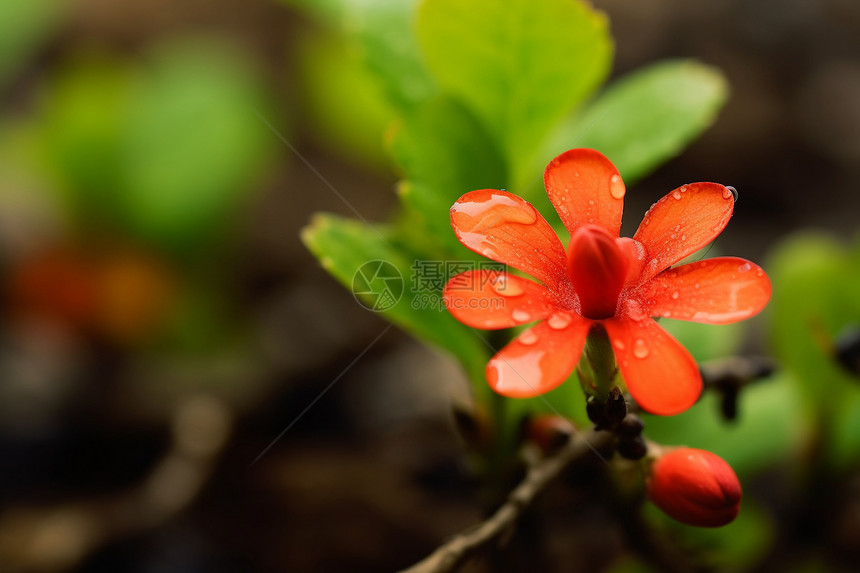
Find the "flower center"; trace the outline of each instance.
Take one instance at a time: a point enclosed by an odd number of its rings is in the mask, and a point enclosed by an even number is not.
[[[584,317],[595,320],[609,318],[615,315],[619,295],[624,284],[628,269],[628,258],[618,246],[614,237],[601,227],[594,225],[586,225],[573,232],[568,251],[568,270],[574,289],[578,295],[581,307],[581,313]]]

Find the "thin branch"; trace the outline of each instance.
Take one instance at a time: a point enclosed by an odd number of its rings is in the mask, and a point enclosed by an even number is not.
[[[420,562],[400,573],[449,573],[454,571],[473,553],[499,539],[512,530],[521,516],[534,502],[537,497],[555,481],[564,470],[575,462],[601,449],[614,438],[610,432],[588,432],[576,434],[555,454],[542,459],[531,466],[522,482],[510,493],[506,502],[493,515],[483,522],[453,537]]]

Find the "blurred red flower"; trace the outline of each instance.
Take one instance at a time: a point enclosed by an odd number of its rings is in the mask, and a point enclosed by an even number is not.
[[[567,253],[553,229],[528,201],[506,191],[483,189],[464,194],[451,208],[452,227],[461,243],[476,252],[533,276],[539,283],[505,272],[490,270],[467,271],[452,278],[444,288],[445,305],[458,320],[477,329],[501,329],[541,321],[521,334],[492,358],[485,369],[488,382],[496,392],[514,398],[532,397],[550,391],[567,379],[578,363],[590,329],[602,326],[607,332],[628,391],[643,409],[659,415],[679,414],[695,403],[703,387],[700,372],[690,353],[650,317],[665,317],[719,325],[746,319],[760,312],[771,296],[770,280],[759,266],[740,258],[720,257],[669,268],[713,240],[728,223],[734,208],[733,190],[715,183],[694,183],[677,188],[652,206],[632,238],[619,238],[625,186],[615,166],[599,152],[585,148],[566,151],[548,165],[544,178],[547,193],[571,237]]]

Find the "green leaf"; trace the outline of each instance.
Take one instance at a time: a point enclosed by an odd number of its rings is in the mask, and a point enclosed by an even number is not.
[[[358,56],[356,61],[360,61],[375,75],[388,99],[387,103],[401,109],[407,109],[426,99],[436,88],[422,60],[414,33],[414,24],[417,0],[281,0],[286,3],[300,8],[343,34]]]
[[[395,117],[394,107],[390,105],[376,76],[370,72],[340,34],[327,31],[314,30],[298,36],[296,67],[302,96],[303,121],[307,122],[309,135],[326,147],[355,163],[372,166],[381,171],[390,171],[390,160],[385,152],[383,135]]]
[[[65,3],[60,0],[3,0],[0,4],[0,87],[12,75],[23,62],[51,32],[60,20],[66,9]]]
[[[302,232],[302,240],[330,274],[354,293],[358,290],[367,293],[363,298],[365,304],[378,310],[382,316],[417,337],[449,351],[458,358],[474,382],[482,381],[488,356],[487,348],[473,331],[453,318],[442,305],[440,292],[427,292],[411,286],[411,275],[414,262],[408,254],[392,245],[388,238],[390,229],[386,227],[371,227],[362,222],[328,214],[318,214]],[[377,269],[382,269],[394,296],[389,300],[381,296],[385,287],[375,275]],[[358,272],[365,264],[383,260],[388,266],[374,266],[371,273],[362,274]],[[391,266],[399,273],[401,289],[395,288],[397,281],[394,273],[390,272]]]
[[[440,97],[431,100],[405,116],[391,143],[391,152],[409,178],[400,188],[401,199],[413,215],[421,220],[423,229],[453,253],[461,253],[462,249],[451,228],[450,208],[461,195],[478,188],[502,188],[506,179],[506,170],[504,160],[489,135],[470,112],[451,98]]]
[[[276,140],[256,113],[269,117],[259,81],[241,56],[220,43],[190,42],[162,46],[151,60],[150,69],[130,104],[127,124],[120,140],[121,194],[118,198],[128,230],[148,240],[172,249],[195,250],[222,232],[253,187],[273,153]]]
[[[658,63],[630,74],[615,82],[580,113],[568,120],[552,137],[541,158],[544,165],[555,156],[570,148],[585,147],[596,149],[611,159],[628,184],[646,175],[660,165],[679,153],[711,125],[728,96],[727,82],[719,70],[691,60],[673,60]]]
[[[503,146],[506,158],[513,169],[513,181],[518,181],[521,170],[529,166],[537,148],[554,124],[588,96],[606,76],[611,62],[612,45],[605,16],[578,0],[425,0],[418,10],[418,38],[429,68],[442,88],[465,102]]]

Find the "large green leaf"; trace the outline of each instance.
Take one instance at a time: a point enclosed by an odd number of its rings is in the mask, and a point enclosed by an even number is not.
[[[435,90],[434,83],[422,61],[414,34],[414,23],[417,0],[281,0],[286,3],[298,7],[344,34],[358,56],[356,62],[360,61],[377,76],[390,103],[401,109],[407,109],[422,101]]]
[[[541,157],[543,164],[567,149],[578,147],[594,148],[603,153],[614,163],[628,184],[642,177],[678,153],[712,124],[728,95],[727,82],[719,70],[690,60],[663,61],[630,74],[614,83],[599,97],[580,113],[570,119],[553,135]]]
[[[388,241],[389,229],[383,226],[371,227],[362,222],[329,214],[318,214],[302,232],[303,241],[327,271],[348,288],[369,291],[369,295],[363,298],[367,304],[377,309],[382,316],[417,337],[447,350],[459,359],[473,380],[483,380],[483,373],[488,357],[488,350],[476,333],[453,318],[442,305],[439,291],[429,292],[412,286],[412,269],[414,262],[406,252],[395,247]],[[383,272],[379,278],[368,277],[370,284],[360,282],[358,272],[365,264],[382,260],[395,268],[397,273]],[[386,287],[386,279],[393,294],[391,301],[378,297]],[[401,278],[399,291],[397,287],[396,273]],[[386,265],[383,270],[392,268]]]
[[[459,245],[450,225],[450,208],[461,195],[478,188],[502,188],[506,179],[505,162],[490,136],[468,110],[451,98],[441,97],[433,99],[406,115],[392,140],[391,149],[393,155],[409,179],[400,186],[401,198],[410,211],[422,220],[422,229],[452,252],[460,253]]]
[[[442,88],[463,100],[482,121],[502,146],[512,170],[513,181],[518,181],[520,171],[528,166],[537,148],[553,125],[591,93],[607,75],[611,61],[612,45],[605,16],[578,0],[425,0],[419,8],[418,37],[430,69]]]

